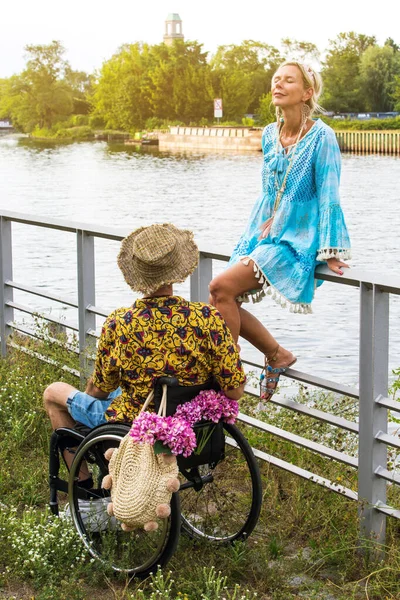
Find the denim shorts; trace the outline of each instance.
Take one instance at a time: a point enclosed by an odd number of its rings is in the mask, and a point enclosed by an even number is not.
[[[114,398],[122,394],[122,389],[119,387],[108,395],[107,399],[101,399],[95,398],[84,392],[73,390],[70,394],[67,400],[67,409],[73,419],[78,422],[92,428],[107,422],[104,414]]]

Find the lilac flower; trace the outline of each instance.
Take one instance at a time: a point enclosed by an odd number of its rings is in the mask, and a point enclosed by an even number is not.
[[[174,455],[181,454],[187,458],[197,446],[196,436],[192,428],[194,424],[203,420],[211,421],[215,423],[219,422],[221,419],[228,423],[234,423],[238,414],[239,407],[237,401],[227,398],[223,393],[212,390],[206,390],[201,392],[191,401],[178,406],[174,416],[164,417],[159,416],[155,413],[143,412],[134,419],[130,432],[133,442],[140,443],[149,443],[154,445],[157,440],[169,448]]]
[[[239,408],[237,401],[228,398],[221,392],[216,392],[213,390],[203,390],[193,400],[184,404],[178,406],[174,416],[186,419],[191,425],[202,420],[209,420],[216,423],[222,419],[228,423],[234,423],[238,414]]]
[[[143,412],[133,421],[130,433],[134,443],[149,443],[153,445],[158,440],[170,448],[173,455],[181,454],[185,457],[189,456],[196,447],[196,436],[191,426],[186,420],[175,417],[163,417],[159,416],[155,413]]]

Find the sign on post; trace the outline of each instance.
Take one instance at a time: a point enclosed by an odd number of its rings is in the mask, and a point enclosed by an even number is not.
[[[214,99],[214,118],[222,118],[223,114],[223,110],[222,99],[218,98],[216,99]]]

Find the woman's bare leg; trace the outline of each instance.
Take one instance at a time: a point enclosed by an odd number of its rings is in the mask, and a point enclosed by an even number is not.
[[[288,366],[295,358],[292,353],[279,346],[277,341],[256,317],[241,307],[236,298],[246,292],[255,289],[261,289],[262,285],[256,279],[253,269],[253,264],[251,260],[247,266],[240,262],[234,265],[213,279],[210,285],[210,302],[217,307],[225,319],[235,341],[237,342],[240,335],[262,352],[268,358],[274,358],[274,367]]]
[[[284,367],[290,365],[295,359],[293,353],[282,347],[272,335],[253,314],[240,307],[239,312],[241,324],[240,335],[249,342],[267,357],[270,361],[273,357],[272,367]]]

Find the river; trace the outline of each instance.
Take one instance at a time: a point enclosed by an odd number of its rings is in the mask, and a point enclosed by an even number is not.
[[[0,136],[0,208],[33,214],[40,217],[53,217],[104,226],[134,228],[156,222],[171,222],[180,227],[191,228],[200,247],[229,254],[242,230],[260,188],[261,153],[213,152],[160,152],[157,147],[128,147],[100,142],[84,142],[72,144],[49,144],[34,142],[19,135]],[[359,290],[325,282],[316,293],[311,316],[294,314],[274,304],[270,297],[257,305],[247,305],[270,329],[280,342],[299,356],[296,368],[346,384],[356,384],[358,375],[358,358]],[[400,182],[400,157],[345,155],[342,159],[341,199],[353,246],[351,266],[399,277]],[[72,234],[15,224],[13,228],[14,252],[14,280],[46,288],[57,294],[76,298],[76,282],[75,241]],[[96,239],[96,304],[108,310],[131,302],[132,296],[114,264],[119,244]],[[390,369],[400,367],[400,299],[392,296],[390,304]],[[247,344],[242,343],[244,358],[261,361],[261,355]],[[26,294],[15,292],[16,301],[27,302]],[[188,294],[188,283],[177,287],[178,293]],[[45,308],[45,302],[35,298],[35,308]],[[215,263],[215,273],[223,268],[223,263]],[[53,314],[59,314],[59,308],[52,306]],[[71,310],[63,310],[70,320]]]

